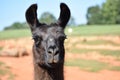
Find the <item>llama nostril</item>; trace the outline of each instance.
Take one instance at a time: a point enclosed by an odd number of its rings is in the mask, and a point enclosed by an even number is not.
[[[48,54],[56,55],[59,54],[59,50],[55,49],[49,49],[48,52]]]
[[[58,50],[53,54],[55,55],[59,54],[59,50]]]
[[[49,54],[53,54],[53,50],[51,49],[49,49],[48,52]]]

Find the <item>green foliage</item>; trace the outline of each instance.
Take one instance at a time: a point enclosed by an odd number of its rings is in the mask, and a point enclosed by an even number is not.
[[[42,14],[39,20],[41,23],[45,23],[49,24],[55,22],[56,21],[56,17],[55,19],[54,15],[50,14],[52,13],[46,12]]]
[[[69,22],[68,21],[68,26],[75,26],[76,24],[75,20],[73,16],[71,16]]]
[[[89,8],[88,9],[87,14],[88,24],[120,24],[120,8],[119,10],[120,4],[120,0],[106,0],[106,1],[101,7],[101,8],[98,6],[93,6]]]
[[[54,15],[48,12],[44,12],[41,16],[39,20],[41,23],[45,23],[49,24],[53,23],[57,21]],[[18,22],[16,22],[11,25],[4,28],[4,30],[8,30],[19,29],[28,29],[29,27],[27,23],[26,22],[22,23]],[[68,25],[71,26],[71,25],[74,26],[75,25],[75,21],[73,17],[71,17],[69,22]]]
[[[103,10],[102,8],[104,18],[106,22],[106,24],[120,24],[119,21],[120,23],[120,18],[119,20],[120,14],[120,8],[119,10],[120,4],[120,0],[107,0],[105,4],[103,6]]]
[[[103,22],[103,18],[101,10],[99,6],[92,6],[94,7],[90,7],[88,8],[87,17],[88,21],[87,24],[102,24]]]
[[[57,21],[54,15],[48,12],[44,12],[41,16],[39,20],[41,23],[45,23],[49,24],[53,23]],[[76,24],[75,21],[74,17],[72,15],[68,23],[68,26],[74,26]]]
[[[15,29],[25,29],[29,28],[27,24],[25,23],[16,22],[14,23],[10,26],[4,28],[4,30],[8,30]]]

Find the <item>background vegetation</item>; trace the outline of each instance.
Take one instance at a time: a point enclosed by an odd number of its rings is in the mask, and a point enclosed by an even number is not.
[[[86,37],[95,36],[120,36],[120,8],[120,0],[106,0],[106,2],[101,6],[97,6],[99,5],[89,7],[86,15],[87,19],[87,23],[86,25],[82,25],[76,26],[76,24],[75,20],[73,16],[72,15],[68,24],[69,28],[68,26],[66,30],[65,29],[66,34],[73,39],[75,37],[82,36]],[[99,61],[93,60],[75,59],[69,59],[71,60],[67,60],[65,64],[67,66],[79,66],[81,69],[95,72],[101,70],[105,69],[114,70],[120,70],[120,66],[113,66],[107,63],[104,63]],[[21,22],[16,22],[11,25],[4,28],[4,31],[1,31],[0,34],[0,40],[9,39],[14,39],[24,37],[30,37],[31,35],[31,33],[28,26],[26,22],[20,23]],[[85,53],[92,52],[96,51],[97,52],[101,55],[106,56],[111,56],[115,57],[119,62],[120,58],[120,50],[110,50],[100,49],[102,50],[94,49],[80,49],[73,47],[69,50],[67,50],[67,52],[75,54],[81,54]],[[88,41],[82,42],[78,41],[78,42],[71,44],[74,45],[74,46],[79,43],[85,45],[102,45],[100,44],[106,45],[104,44],[109,44],[113,46],[120,46],[120,44],[118,44],[108,41],[101,40],[97,40],[95,41]],[[48,12],[45,12],[40,16],[39,21],[41,22],[49,24],[56,21],[57,20],[53,14]],[[2,71],[3,69],[1,66],[3,66],[3,65],[0,61],[0,74],[1,75],[6,74]],[[67,41],[69,42],[64,43],[67,45],[72,42]],[[69,32],[69,29],[72,29],[72,32]],[[3,49],[1,48],[0,48],[1,51]]]
[[[66,34],[69,36],[110,36],[108,35],[114,36],[118,36],[119,35],[120,37],[120,29],[119,25],[88,25],[90,26],[85,26],[71,27],[67,27],[65,30]],[[31,33],[29,29],[20,29],[16,30],[17,29],[13,30],[9,30],[1,31],[0,34],[0,40],[3,39],[10,39],[14,38],[27,37],[31,36]],[[69,29],[72,28],[72,33],[69,32]]]
[[[109,25],[110,24],[115,24],[113,25],[118,24],[120,24],[120,8],[119,10],[120,6],[120,0],[106,0],[106,2],[101,5],[103,6],[95,5],[97,6],[92,6],[88,8],[86,16],[87,20],[87,25],[100,25],[98,24],[102,25],[104,24],[105,26],[105,24]],[[39,20],[40,22],[49,24],[56,21],[57,20],[55,16],[51,13],[47,12],[45,12],[40,16]],[[28,24],[27,26],[26,22],[20,23],[21,22],[16,22],[12,24],[13,25],[7,26],[3,29],[5,30],[16,29],[26,29],[28,28]],[[75,21],[74,16],[71,16],[70,20],[68,24],[68,26],[76,26],[76,22]]]
[[[87,20],[88,20],[87,24],[120,24],[120,8],[119,10],[120,4],[120,0],[106,0],[105,4],[104,2],[102,6],[97,6],[99,5],[93,6],[88,8],[87,14],[86,17],[87,15]]]

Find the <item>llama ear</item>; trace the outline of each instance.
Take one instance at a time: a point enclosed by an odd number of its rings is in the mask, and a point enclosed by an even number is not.
[[[65,28],[65,27],[68,22],[70,18],[70,13],[71,15],[70,10],[66,4],[65,3],[61,3],[60,6],[60,15],[57,22],[61,27]]]
[[[37,4],[32,4],[27,10],[25,15],[26,17],[26,19],[32,31],[38,24],[40,24],[37,18]]]

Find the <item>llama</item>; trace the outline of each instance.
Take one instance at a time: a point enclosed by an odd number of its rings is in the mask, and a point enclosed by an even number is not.
[[[49,24],[49,25],[44,23],[40,23],[37,18],[37,4],[32,4],[27,10],[25,15],[26,17],[27,23],[29,24],[31,31],[34,42],[33,47],[33,55],[34,71],[34,76],[35,80],[64,80],[64,72],[63,74],[64,66],[64,60],[65,52],[64,45],[64,41],[66,38],[66,36],[64,32],[65,27],[69,20],[70,16],[70,11],[68,7],[65,3],[61,3],[60,6],[60,15],[57,21],[54,23]]]

